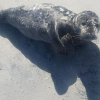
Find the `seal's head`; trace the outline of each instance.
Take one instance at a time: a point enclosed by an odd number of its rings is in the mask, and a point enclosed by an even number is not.
[[[74,22],[74,27],[76,34],[80,36],[82,39],[89,40],[96,39],[97,35],[97,34],[99,31],[100,27],[100,23],[99,18],[94,12],[88,11],[83,11],[83,12],[76,15],[73,20]]]

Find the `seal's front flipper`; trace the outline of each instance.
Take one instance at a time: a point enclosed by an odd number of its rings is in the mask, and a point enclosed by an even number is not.
[[[59,39],[55,37],[56,38],[52,38],[51,43],[52,46],[56,53],[57,52],[59,54],[65,54],[66,52],[66,50],[64,46]]]
[[[61,54],[65,54],[66,52],[66,50],[64,46],[59,37],[57,30],[57,24],[56,24],[54,19],[53,21],[53,17],[52,19],[48,24],[48,32],[51,44],[53,48],[57,53]]]
[[[67,33],[68,34],[64,35],[61,39],[61,43],[62,42],[66,50],[66,54],[73,54],[74,52],[74,48],[75,50],[74,46],[74,42],[71,35]]]

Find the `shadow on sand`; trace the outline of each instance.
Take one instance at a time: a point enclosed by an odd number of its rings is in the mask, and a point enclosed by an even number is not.
[[[21,34],[18,30],[11,26],[7,24],[0,24],[0,35],[4,37],[9,39],[13,45],[23,53],[31,62],[35,64],[40,68],[50,73],[54,83],[55,87],[56,90],[59,95],[65,94],[67,90],[70,85],[74,84],[78,76],[80,78],[86,89],[88,98],[90,100],[100,100],[100,55],[99,48],[94,44],[90,42],[83,46],[78,48],[74,54],[75,55],[64,56],[56,54],[52,49],[50,45],[50,44],[44,42],[36,41],[30,39]]]

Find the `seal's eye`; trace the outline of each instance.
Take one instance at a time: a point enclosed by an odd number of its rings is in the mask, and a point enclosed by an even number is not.
[[[83,27],[84,26],[87,24],[84,22],[81,23]]]
[[[96,22],[98,22],[98,20],[96,19],[93,20]]]
[[[96,27],[99,28],[99,24],[95,24]]]

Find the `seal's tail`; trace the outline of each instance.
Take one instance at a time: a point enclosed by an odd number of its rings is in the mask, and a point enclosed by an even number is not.
[[[2,9],[0,12],[0,23],[5,23],[6,22],[5,18],[6,20],[5,10],[3,11]]]

